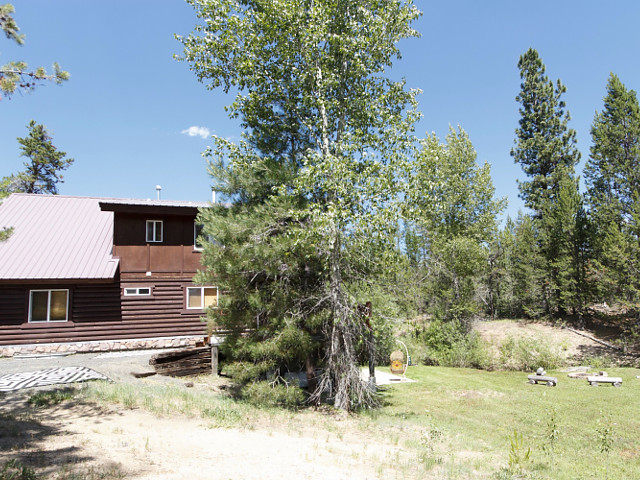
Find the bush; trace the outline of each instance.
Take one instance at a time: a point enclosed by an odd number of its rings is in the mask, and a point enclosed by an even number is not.
[[[546,340],[541,338],[518,338],[508,337],[506,341],[500,346],[500,367],[508,370],[527,371],[532,371],[540,367],[547,369],[552,369],[557,368],[565,362],[560,347],[550,343]]]
[[[421,339],[426,347],[426,351],[421,360],[427,365],[434,365],[452,367],[468,367],[486,369],[494,369],[494,360],[486,342],[475,333],[470,331],[459,321],[444,322],[440,320],[433,320],[421,335]]]
[[[301,406],[305,401],[305,394],[297,385],[275,384],[265,381],[259,381],[243,386],[241,392],[241,398],[251,404],[260,407],[282,407],[295,409]]]

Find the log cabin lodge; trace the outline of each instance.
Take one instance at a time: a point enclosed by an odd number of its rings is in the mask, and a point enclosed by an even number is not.
[[[191,346],[204,343],[207,336],[207,324],[202,320],[208,306],[217,306],[218,290],[214,285],[195,285],[192,278],[200,267],[201,246],[198,240],[201,226],[196,223],[197,209],[209,206],[207,202],[191,202],[80,197],[56,195],[12,194],[0,204],[0,228],[13,228],[8,240],[0,242],[0,356],[27,354],[100,351]]]

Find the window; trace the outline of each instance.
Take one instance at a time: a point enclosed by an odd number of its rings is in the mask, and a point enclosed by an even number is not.
[[[63,322],[68,320],[68,297],[69,291],[65,289],[58,289],[54,290],[30,290],[29,317],[29,322]]]
[[[146,242],[163,242],[163,221],[159,220],[146,220]]]
[[[146,296],[151,295],[151,288],[149,287],[140,287],[136,288],[124,288],[124,295],[127,296]]]
[[[204,309],[208,307],[215,307],[218,303],[218,289],[215,287],[187,287],[187,309]]]
[[[202,250],[204,247],[204,243],[200,237],[201,237],[203,233],[204,225],[200,223],[195,223],[194,226],[194,249],[198,250]]]
[[[214,244],[218,244],[213,236],[204,233],[204,225],[201,223],[194,223],[194,250],[200,250],[204,249],[204,244],[207,243]]]

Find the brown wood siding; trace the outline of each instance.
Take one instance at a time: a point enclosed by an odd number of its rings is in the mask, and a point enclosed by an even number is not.
[[[206,336],[206,324],[199,322],[183,323],[178,329],[174,321],[155,321],[150,323],[149,322],[103,322],[76,324],[67,328],[52,326],[28,329],[22,329],[15,326],[0,326],[0,345],[15,345],[61,343],[70,343],[111,340],[132,340],[150,338],[186,336]]]
[[[173,246],[182,245],[193,245],[193,240],[195,215],[183,216],[185,215],[177,215],[131,214],[116,212],[114,222],[114,245],[146,245],[146,220],[159,220],[163,221],[163,241],[156,244]]]
[[[71,322],[27,324],[28,299],[28,290],[41,286],[26,286],[22,288],[0,288],[0,297],[3,301],[2,305],[12,305],[12,309],[18,312],[13,321],[5,321],[5,316],[0,317],[0,345],[16,345],[79,342],[187,336],[205,336],[207,329],[207,324],[199,319],[204,313],[197,310],[187,311],[184,307],[184,288],[192,284],[189,276],[180,279],[134,278],[124,276],[119,283],[104,285],[88,285],[62,286],[58,288],[69,288],[71,297]],[[124,296],[122,290],[125,286],[129,288],[140,287],[152,287],[152,296]]]
[[[146,215],[116,212],[114,222],[114,246],[113,255],[120,258],[120,270],[121,274],[150,272],[155,273],[173,273],[179,278],[187,274],[191,276],[200,268],[200,252],[194,249],[194,227],[195,215]],[[163,242],[146,243],[146,220],[163,220]]]
[[[198,311],[189,312],[185,311],[184,289],[192,284],[190,277],[177,281],[173,279],[135,278],[122,278],[123,287],[152,287],[152,296],[122,296],[122,320],[146,320],[171,317],[179,320],[196,319],[202,314]]]
[[[27,318],[28,302],[28,298],[24,288],[8,286],[0,286],[0,325],[18,325],[24,322]]]
[[[103,285],[76,285],[72,290],[72,294],[71,301],[72,303],[70,319],[76,324],[81,323],[94,322],[102,320],[107,321],[120,321],[122,318],[120,300],[120,287],[118,283]]]

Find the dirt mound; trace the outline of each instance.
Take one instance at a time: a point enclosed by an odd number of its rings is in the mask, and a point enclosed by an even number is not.
[[[618,350],[610,348],[587,337],[592,337],[598,340],[605,340],[598,336],[597,332],[586,330],[576,332],[569,329],[560,327],[545,323],[536,323],[528,321],[506,320],[497,320],[493,321],[481,321],[474,326],[474,330],[484,339],[497,349],[509,339],[529,338],[537,341],[546,342],[550,345],[558,347],[572,363],[579,364],[602,361],[617,363],[627,363],[631,359]]]

